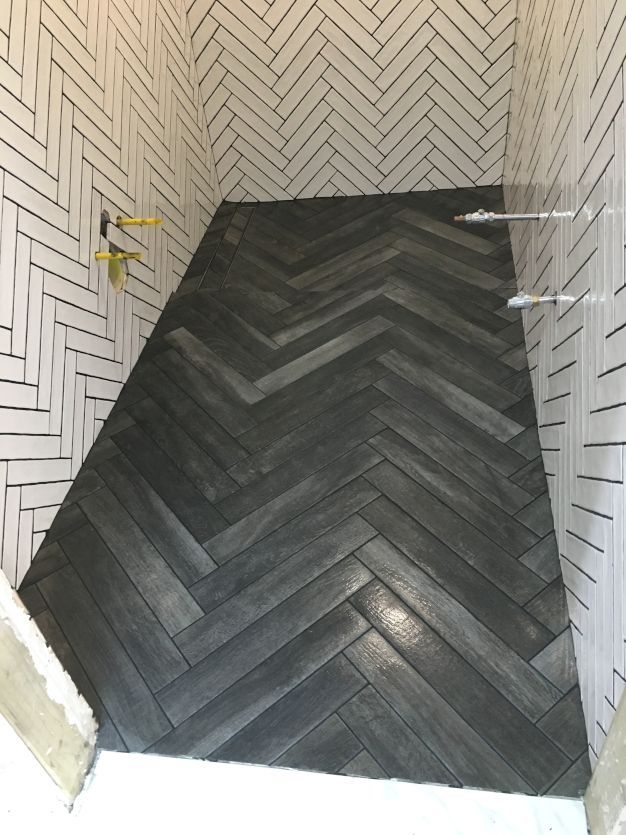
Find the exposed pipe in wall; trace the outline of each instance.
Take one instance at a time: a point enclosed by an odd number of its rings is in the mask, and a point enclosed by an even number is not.
[[[464,222],[469,224],[488,223],[499,221],[520,221],[537,220],[549,217],[548,213],[509,214],[497,214],[493,212],[486,212],[483,208],[471,213],[454,216],[454,221],[459,222]]]

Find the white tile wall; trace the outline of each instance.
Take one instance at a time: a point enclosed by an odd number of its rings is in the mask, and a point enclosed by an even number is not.
[[[0,0],[0,514],[0,566],[14,585],[19,583],[167,299],[177,285],[220,199],[183,0]],[[104,207],[112,215],[163,216],[163,228],[148,227],[131,237],[115,231],[116,242],[145,253],[142,263],[133,263],[126,293],[116,297],[108,283],[105,267],[98,267],[92,253],[99,248],[99,215]]]
[[[544,455],[572,623],[592,760],[599,752],[624,687],[626,628],[624,561],[626,405],[626,320],[624,184],[626,130],[624,103],[624,73],[626,54],[626,3],[609,0],[531,0],[520,4],[505,180],[508,210],[549,212],[549,219],[512,227],[513,247],[519,287],[536,292],[556,291],[564,297],[555,309],[540,308],[525,315],[526,336]]]
[[[228,200],[260,200],[433,189],[501,183],[511,80],[516,0],[222,0],[186,0],[200,82],[222,192]]]

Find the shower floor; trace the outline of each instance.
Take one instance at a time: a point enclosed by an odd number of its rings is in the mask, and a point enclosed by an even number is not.
[[[501,189],[309,200],[255,205],[223,204],[157,326],[20,589],[21,597],[100,719],[100,747],[532,793],[579,794],[589,779],[585,730],[519,314],[505,309],[505,298],[515,292],[508,233],[503,227],[461,227],[449,219],[460,211],[502,208]]]

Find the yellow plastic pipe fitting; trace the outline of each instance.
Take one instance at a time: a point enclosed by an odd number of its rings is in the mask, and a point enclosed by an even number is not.
[[[119,261],[126,260],[141,260],[143,254],[139,252],[126,252],[122,251],[116,252],[109,252],[99,251],[95,253],[95,259],[98,260]]]
[[[134,218],[118,216],[116,220],[116,224],[118,227],[125,226],[135,226],[158,225],[162,223],[162,218]]]

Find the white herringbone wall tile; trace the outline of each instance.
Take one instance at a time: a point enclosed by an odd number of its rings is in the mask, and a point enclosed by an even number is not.
[[[228,200],[277,200],[303,197],[399,192],[501,183],[508,113],[517,0],[222,0],[187,0],[194,52],[222,192]]]
[[[0,449],[0,565],[14,586],[19,583],[172,290],[176,287],[220,199],[183,0],[2,0],[0,7]],[[133,264],[126,292],[116,297],[108,283],[105,267],[97,267],[92,254],[99,246],[99,215],[105,207],[112,215],[162,215],[163,229],[148,228],[132,237],[116,231],[116,242],[145,253],[143,262]]]
[[[564,296],[555,310],[530,311],[525,321],[527,345],[545,461],[572,624],[592,760],[598,755],[625,685],[626,591],[624,564],[626,404],[626,320],[624,184],[626,129],[624,78],[626,51],[626,4],[607,0],[534,0],[520,4],[508,150],[505,171],[505,190],[509,211],[543,211],[551,215],[538,223],[514,226],[512,234],[519,287],[535,292],[556,291]]]

